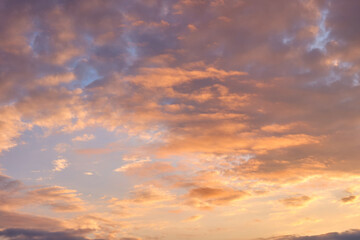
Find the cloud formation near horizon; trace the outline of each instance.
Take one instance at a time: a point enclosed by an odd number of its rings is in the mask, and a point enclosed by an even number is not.
[[[2,236],[10,240],[63,240],[83,240],[87,239],[80,236],[76,236],[76,231],[75,233],[69,232],[48,232],[39,230],[17,229],[5,229],[7,230],[0,231],[0,236]]]
[[[352,240],[359,239],[360,235],[360,231],[358,230],[350,230],[348,231],[339,233],[337,232],[333,232],[320,235],[308,236],[288,236],[269,238],[269,240],[276,240]]]

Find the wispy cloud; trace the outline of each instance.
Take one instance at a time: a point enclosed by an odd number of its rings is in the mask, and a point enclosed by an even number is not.
[[[89,141],[95,138],[96,137],[92,134],[85,134],[81,136],[78,136],[72,139],[72,141],[82,141],[84,142]]]

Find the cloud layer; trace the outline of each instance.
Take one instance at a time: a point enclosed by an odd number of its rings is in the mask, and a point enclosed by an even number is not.
[[[360,184],[359,141],[359,70],[360,34],[358,30],[360,3],[356,1],[313,0],[277,1],[202,0],[98,1],[39,0],[32,2],[21,0],[5,0],[0,3],[0,208],[0,236],[9,239],[171,239],[252,239],[286,235],[276,239],[356,239],[358,232],[347,229],[358,229]]]

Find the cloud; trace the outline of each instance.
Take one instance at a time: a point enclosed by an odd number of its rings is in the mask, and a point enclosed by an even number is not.
[[[355,199],[356,201],[357,196],[352,195],[350,196],[344,197],[340,200],[344,203],[349,203],[354,201]]]
[[[73,90],[69,90],[65,88],[57,88],[51,87],[46,89],[41,88],[31,89],[28,95],[16,101],[15,107],[21,114],[23,120],[32,122],[33,124],[48,130],[50,132],[54,130],[60,130],[64,132],[69,132],[81,129],[85,127],[86,110],[82,104],[81,97],[82,90],[79,87]]]
[[[54,231],[63,229],[63,222],[54,218],[38,216],[29,214],[26,214],[14,211],[0,211],[0,225],[4,228],[30,228],[47,230]]]
[[[130,196],[127,200],[126,198],[125,201],[129,201],[130,203],[143,204],[152,204],[152,203],[168,201],[172,200],[175,197],[171,193],[165,190],[156,187],[152,185],[147,185],[149,186],[143,185],[138,185],[140,186],[135,186],[134,190],[130,192]]]
[[[108,206],[111,210],[117,216],[121,218],[135,218],[144,217],[150,213],[158,210],[162,211],[166,207],[174,205],[176,200],[176,195],[166,189],[162,188],[149,184],[135,185],[132,190],[126,196],[121,199],[114,197],[108,200]]]
[[[67,168],[69,165],[68,161],[65,159],[57,159],[52,162],[54,167],[52,171],[59,172]]]
[[[92,239],[96,238],[107,239],[118,239],[129,234],[123,234],[125,229],[131,228],[131,224],[127,222],[122,221],[117,218],[114,218],[114,214],[110,214],[106,212],[96,212],[91,213],[79,215],[71,219],[66,225],[68,229],[80,229],[91,232],[93,235]]]
[[[10,177],[4,175],[0,175],[0,191],[9,191],[9,192],[18,190],[22,188],[23,186],[23,185],[20,181],[11,179]]]
[[[218,205],[226,205],[230,203],[241,199],[248,195],[246,192],[239,190],[227,188],[218,188],[202,187],[194,188],[189,191],[187,195],[185,195],[186,200],[186,204],[197,208],[204,209],[211,209]]]
[[[0,130],[2,133],[0,136],[0,152],[7,150],[17,145],[16,139],[20,136],[22,132],[26,130],[31,128],[31,124],[22,122],[21,119],[21,113],[20,113],[13,108],[15,107],[8,106],[6,107],[0,107],[0,114],[1,118],[0,123]]]
[[[205,18],[214,19],[211,23],[200,21],[194,4],[163,3],[169,10],[167,14],[186,19],[175,31],[164,25],[175,23],[147,14],[141,7],[147,7],[161,16],[165,16],[152,6],[111,2],[101,8],[95,0],[87,5],[77,3],[69,7],[69,3],[63,2],[46,4],[41,7],[27,5],[29,10],[23,17],[27,20],[39,15],[39,26],[25,24],[19,31],[34,30],[32,45],[29,49],[37,58],[27,54],[21,56],[27,64],[31,58],[37,64],[26,68],[29,85],[24,84],[25,90],[15,100],[15,104],[23,119],[43,128],[69,132],[96,125],[112,130],[123,128],[134,136],[155,126],[163,129],[163,134],[151,149],[161,155],[194,152],[249,152],[264,153],[271,150],[318,143],[322,140],[319,136],[308,131],[295,131],[290,134],[271,136],[258,130],[280,120],[284,109],[294,109],[289,105],[302,103],[284,101],[286,91],[292,88],[296,96],[302,96],[292,85],[295,80],[279,81],[270,69],[282,71],[278,66],[282,59],[286,59],[289,66],[298,65],[299,53],[298,48],[303,48],[314,35],[298,25],[302,21],[310,28],[316,26],[318,10],[315,5],[298,3],[284,4],[284,15],[274,17],[266,9],[276,10],[272,5],[251,3],[237,4],[232,2],[225,4],[198,2],[206,10],[202,13]],[[271,16],[275,20],[268,26],[264,27],[259,20],[246,24],[243,14],[237,15],[238,10],[242,12],[253,11],[263,20]],[[289,35],[297,40],[298,49],[289,48],[280,41]],[[77,151],[84,153],[107,153],[102,149],[85,149]],[[130,12],[119,14],[113,11],[124,4]],[[182,8],[187,8],[187,15],[174,14]],[[221,20],[225,16],[238,24],[234,24]],[[14,76],[18,81],[15,86],[20,86],[22,76]],[[281,123],[285,126],[295,121],[288,120]],[[104,21],[93,21],[99,17],[103,15]],[[302,18],[296,14],[300,8],[302,13]],[[68,7],[76,14],[65,12]],[[118,25],[129,31],[119,31]],[[196,24],[197,31],[189,31],[189,27],[193,29]],[[263,73],[257,73],[256,68],[263,69]],[[181,41],[176,39],[182,35],[186,36]],[[155,27],[154,23],[160,23],[161,27]],[[16,33],[17,38],[25,34]],[[260,39],[273,39],[266,42]],[[256,35],[252,29],[258,29]],[[163,61],[164,57],[172,61]],[[253,67],[247,67],[248,61]]]
[[[89,141],[95,138],[96,137],[92,134],[85,134],[81,136],[78,136],[72,139],[72,141],[84,141],[82,142],[86,141]]]
[[[124,238],[120,238],[120,240],[141,240],[141,238],[125,237]]]
[[[297,196],[281,199],[280,202],[287,206],[292,207],[299,207],[304,205],[309,202],[312,198],[308,196],[304,195],[300,196]]]
[[[33,229],[32,229],[10,228],[0,231],[0,236],[7,238],[5,239],[14,240],[61,240],[84,240],[89,239],[78,235],[81,235],[85,232],[81,231],[72,231],[52,232]]]
[[[73,81],[74,79],[75,81],[75,75],[71,72],[67,73],[61,74],[47,76],[37,80],[37,84],[41,85],[50,86],[58,85],[62,83],[68,83]]]
[[[54,211],[61,212],[72,212],[83,211],[85,206],[83,200],[78,196],[80,195],[77,191],[58,186],[52,186],[50,187],[45,187],[32,190],[27,193],[27,196],[35,202],[41,203],[41,204],[50,206]]]
[[[199,133],[199,135],[188,134],[181,136],[180,133],[172,139],[170,139],[169,143],[162,148],[159,152],[166,154],[180,152],[204,152],[206,153],[221,152],[225,153],[234,151],[236,149],[240,149],[239,153],[247,153],[251,152],[258,153],[265,153],[271,150],[291,147],[301,145],[320,143],[320,138],[313,137],[308,135],[302,134],[287,135],[281,136],[262,137],[250,132],[245,132],[237,134],[234,132],[230,134],[221,131],[217,132],[216,129],[210,129],[208,133],[206,132]]]
[[[57,144],[54,148],[54,150],[58,153],[63,153],[67,151],[70,146],[69,144],[64,143],[61,143]]]
[[[84,206],[85,204],[76,191],[57,186],[50,187],[36,186],[29,186],[22,183],[22,182],[3,175],[0,175],[0,225],[4,228],[16,228],[39,229],[46,231],[59,231],[63,230],[66,222],[65,219],[26,213],[21,210],[25,207],[37,207],[41,208],[45,207],[49,207],[56,212],[77,212],[85,209]],[[24,239],[19,235],[14,235],[14,239]],[[3,232],[4,236],[8,236]]]
[[[358,230],[348,230],[350,231],[340,232],[342,233],[334,232],[328,233],[320,235],[308,236],[282,236],[271,238],[267,238],[270,240],[354,240],[359,238],[360,236],[360,231]]]
[[[259,202],[271,200],[289,207],[301,207],[313,200],[312,194],[323,196],[334,190],[330,183],[335,178],[352,179],[346,185],[355,185],[360,168],[358,143],[359,129],[359,35],[358,28],[360,3],[353,1],[232,1],[173,0],[163,1],[37,1],[33,3],[21,0],[0,2],[0,150],[11,173],[29,179],[23,170],[26,165],[15,168],[10,160],[40,142],[35,140],[21,149],[15,147],[31,139],[44,139],[49,142],[62,142],[71,135],[70,144],[89,141],[95,137],[91,132],[106,129],[107,133],[98,137],[99,143],[115,137],[120,143],[95,146],[98,141],[75,151],[76,158],[110,159],[96,169],[86,167],[78,170],[90,176],[86,169],[99,171],[99,182],[109,187],[90,189],[94,196],[106,194],[113,202],[108,214],[119,209],[141,215],[156,213],[159,219],[167,218],[161,206],[200,209],[230,208],[242,199],[245,205],[244,213],[255,214]],[[2,211],[13,211],[15,216],[21,209],[50,207],[60,219],[70,213],[88,209],[77,191],[57,186],[25,186],[20,182],[5,176],[0,176],[0,207]],[[124,163],[114,162],[113,155],[130,153],[151,156],[152,160],[131,156],[123,157]],[[70,163],[59,156],[53,163],[53,172],[63,171]],[[343,223],[330,223],[322,229],[345,229],[353,224],[344,220]],[[148,216],[142,219],[132,218],[141,233],[147,232],[141,227],[150,221]],[[69,141],[54,148],[57,153],[63,153],[70,149]],[[357,199],[355,193],[338,200],[342,203],[354,203]],[[113,232],[116,227],[104,227],[110,239],[119,239]],[[121,191],[115,194],[111,190],[115,177],[119,182]],[[89,217],[86,221],[100,229],[95,223],[107,221]],[[92,211],[107,212],[106,207],[99,203]],[[129,227],[120,228],[124,236],[132,236]],[[72,185],[84,187],[81,178],[86,176],[81,175]],[[304,230],[306,224],[301,224],[301,229],[293,226],[287,232]],[[64,181],[62,174],[57,174],[53,182]],[[115,169],[114,177],[103,173],[110,169]],[[272,215],[274,210],[270,208],[260,214]],[[323,213],[314,212],[315,219],[321,219]],[[149,233],[160,232],[159,227],[153,227]],[[304,195],[288,195],[289,192],[300,192]],[[207,229],[208,219],[200,230]],[[268,227],[257,223],[265,232]],[[357,222],[355,217],[346,217],[353,222]],[[127,196],[122,191],[132,189]],[[347,204],[346,208],[352,209],[354,204]],[[40,157],[52,152],[41,152]],[[319,185],[326,186],[320,192]]]
[[[134,169],[143,167],[143,166],[146,162],[150,162],[152,161],[148,158],[144,159],[138,160],[133,161],[132,159],[131,162],[122,166],[121,167],[114,170],[116,172],[125,172]],[[126,160],[124,161],[128,161],[130,160]],[[126,157],[125,159],[127,159]]]
[[[197,30],[196,26],[195,26],[192,24],[188,24],[188,27],[190,31],[196,31]]]
[[[190,217],[183,220],[185,222],[191,222],[200,220],[203,216],[201,215],[192,215],[194,216],[190,216]]]
[[[50,206],[52,210],[59,212],[76,212],[84,210],[85,205],[84,201],[80,198],[80,194],[75,190],[68,189],[64,187],[58,186],[46,186],[48,187],[40,186],[28,186],[19,181],[3,175],[0,175],[0,204],[1,202],[0,210],[8,211],[18,209],[25,206]]]
[[[140,161],[135,161],[124,165],[114,170],[116,172],[123,172],[127,174],[132,176],[145,177],[151,177],[162,174],[169,174],[175,171],[177,169],[170,164],[172,163],[160,161],[156,162],[150,162],[150,160],[138,160]]]
[[[292,123],[283,125],[278,124],[274,124],[268,125],[261,127],[261,131],[262,130],[266,132],[285,132],[297,127],[300,127],[301,125],[301,123]]]
[[[0,202],[1,204],[0,209],[4,210],[13,209],[23,205],[27,203],[26,199],[23,198],[22,193],[25,187],[21,181],[15,180],[9,177],[4,175],[0,175]]]

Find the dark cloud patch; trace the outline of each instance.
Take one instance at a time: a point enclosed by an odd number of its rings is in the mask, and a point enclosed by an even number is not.
[[[350,196],[344,197],[340,200],[345,203],[354,202],[352,201],[356,200],[357,196],[352,195]]]
[[[81,236],[79,236],[88,232],[84,231],[66,231],[52,232],[32,229],[10,228],[4,230],[0,232],[0,236],[2,236],[9,240],[84,240],[89,239]]]
[[[22,183],[20,181],[11,179],[10,177],[2,175],[0,175],[0,191],[11,191],[18,190],[22,185]]]
[[[268,238],[265,240],[356,240],[360,239],[360,230],[350,230],[341,233],[335,232],[320,235],[308,236],[281,236],[272,238]]]
[[[129,237],[125,237],[125,238],[118,239],[121,240],[142,240],[138,238]]]

